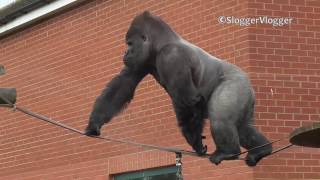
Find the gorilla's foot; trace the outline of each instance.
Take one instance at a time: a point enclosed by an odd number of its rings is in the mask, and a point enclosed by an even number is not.
[[[256,166],[257,163],[263,158],[271,154],[272,153],[272,149],[271,145],[269,146],[267,146],[261,149],[259,149],[258,153],[257,151],[249,152],[246,158],[246,164],[249,166]]]
[[[202,148],[196,148],[195,150],[198,155],[201,156],[205,155],[207,152],[207,145],[203,146],[200,147]]]
[[[88,125],[85,131],[85,135],[90,136],[100,136],[101,132],[100,134],[100,127],[96,125]]]
[[[210,157],[209,160],[213,163],[217,165],[221,163],[221,161],[226,160],[232,160],[239,159],[237,158],[239,157],[234,155],[239,153],[227,153],[219,151],[216,150]]]

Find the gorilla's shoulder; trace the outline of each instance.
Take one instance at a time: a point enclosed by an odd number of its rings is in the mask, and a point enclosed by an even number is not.
[[[163,46],[160,50],[161,53],[182,53],[180,52],[185,51],[190,48],[185,44],[179,41],[175,41],[177,42],[169,43]]]

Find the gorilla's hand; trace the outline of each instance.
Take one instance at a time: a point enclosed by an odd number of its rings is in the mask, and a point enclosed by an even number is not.
[[[206,154],[207,152],[207,145],[203,145],[205,146],[202,145],[200,146],[199,146],[196,148],[195,149],[196,153],[200,156],[202,156]]]
[[[100,136],[101,132],[100,134],[100,127],[94,124],[89,124],[85,130],[85,135],[90,136]]]
[[[199,156],[202,156],[206,154],[207,152],[207,145],[203,145],[202,139],[206,139],[204,138],[206,137],[201,135],[200,137],[196,138],[196,142],[194,143],[193,148]]]

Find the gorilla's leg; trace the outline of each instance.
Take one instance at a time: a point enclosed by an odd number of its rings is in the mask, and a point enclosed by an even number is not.
[[[179,109],[177,105],[174,105],[174,107],[178,121],[179,126],[181,127],[182,133],[185,138],[190,146],[196,151],[198,155],[204,155],[207,151],[207,146],[204,146],[202,140],[204,138],[202,135],[204,120],[203,116],[202,109],[188,108],[180,108]]]
[[[239,157],[233,155],[240,153],[239,140],[238,133],[236,128],[234,124],[232,123],[224,122],[229,120],[224,117],[220,117],[220,120],[216,119],[218,117],[210,117],[213,118],[217,120],[212,120],[211,125],[211,131],[216,145],[216,149],[214,153],[211,155],[210,160],[213,163],[217,165],[223,160],[227,160],[236,159]]]
[[[240,142],[241,146],[247,149],[250,149],[269,143],[269,141],[249,123],[254,120],[253,119],[253,112],[254,108],[252,104],[252,107],[249,109],[245,119],[244,118],[245,122],[239,128]],[[249,151],[249,152],[246,158],[246,162],[248,166],[254,166],[264,157],[272,153],[272,146],[270,143],[269,145]]]
[[[248,97],[246,92],[250,89],[242,85],[243,82],[239,82],[239,80],[228,80],[221,83],[216,89],[212,95],[209,101],[208,106],[209,119],[211,120],[211,132],[216,145],[216,151],[210,156],[210,161],[215,164],[219,164],[222,160],[226,160],[237,159],[238,157],[233,155],[240,153],[240,145],[239,141],[238,128],[239,120],[243,117],[244,111]]]
[[[242,126],[239,131],[240,131],[240,140],[241,146],[247,149],[250,149],[259,146],[269,143],[269,141],[259,132],[253,127],[249,125],[245,126]],[[255,149],[249,152],[246,158],[246,162],[248,166],[254,166],[264,157],[272,153],[272,146],[271,144],[269,145]]]

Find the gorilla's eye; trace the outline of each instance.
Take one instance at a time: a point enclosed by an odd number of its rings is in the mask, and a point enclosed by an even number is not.
[[[143,36],[141,38],[144,40],[142,41],[146,41],[146,39],[147,39],[145,35],[141,35]]]
[[[130,46],[132,46],[133,42],[132,44],[132,41],[127,41],[127,45]]]

